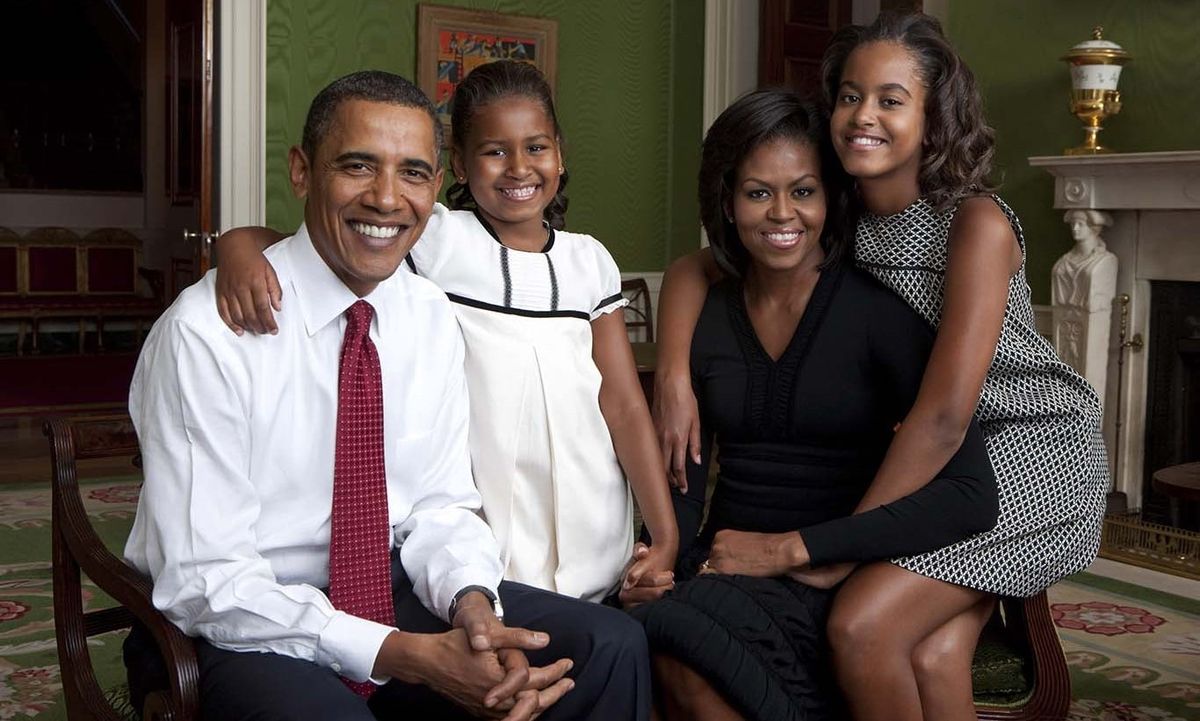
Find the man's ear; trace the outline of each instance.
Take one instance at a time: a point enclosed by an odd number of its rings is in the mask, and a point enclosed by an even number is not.
[[[290,180],[294,195],[301,200],[307,196],[310,176],[310,165],[309,160],[301,148],[297,146],[292,146],[289,151],[289,168]]]
[[[434,177],[433,183],[433,187],[440,189],[442,187],[444,176],[444,169],[439,166],[436,171]]]

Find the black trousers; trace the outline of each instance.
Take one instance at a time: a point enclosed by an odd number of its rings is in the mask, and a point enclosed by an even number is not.
[[[569,674],[576,686],[540,718],[545,721],[591,720],[598,721],[648,721],[651,696],[649,658],[642,626],[619,610],[558,595],[515,583],[503,582],[499,589],[508,625],[547,632],[551,639],[548,649],[527,653],[531,665],[545,665],[567,656],[575,665]],[[245,653],[222,650],[201,639],[195,639],[200,673],[201,717],[209,721],[282,720],[355,721],[470,718],[463,711],[427,688],[392,680],[377,691],[368,702],[350,691],[333,671],[307,661],[271,653]],[[135,627],[126,641],[124,651],[132,698],[139,709],[147,690],[166,687],[166,673],[151,635],[144,627]],[[394,604],[398,628],[410,632],[439,633],[450,628],[421,605],[395,555],[392,563]]]

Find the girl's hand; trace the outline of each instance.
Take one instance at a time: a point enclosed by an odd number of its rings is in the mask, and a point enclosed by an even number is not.
[[[783,575],[805,567],[808,563],[808,552],[799,533],[759,533],[730,530],[723,530],[716,533],[708,558],[701,567],[701,573],[715,573],[761,577],[773,577]]]
[[[672,551],[658,546],[651,547],[638,541],[635,545],[631,560],[627,565],[619,597],[624,608],[630,608],[659,598],[674,587],[673,567],[676,554]]]
[[[248,329],[256,333],[278,333],[273,312],[281,309],[281,289],[274,269],[261,252],[259,243],[261,234],[273,232],[250,229],[236,229],[221,235],[217,242],[219,264],[216,280],[217,307],[220,317],[233,332],[240,336]]]
[[[788,575],[795,580],[808,586],[820,589],[829,589],[841,583],[857,566],[853,563],[841,563],[815,569],[811,568],[802,570],[792,571]]]
[[[700,464],[700,426],[697,402],[689,378],[656,377],[653,408],[653,418],[669,479],[672,484],[686,494],[688,487],[684,458],[689,458],[694,464]]]

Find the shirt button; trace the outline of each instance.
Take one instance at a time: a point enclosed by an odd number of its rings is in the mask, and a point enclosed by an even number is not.
[[[331,667],[333,671],[340,673],[342,669],[341,665],[340,664],[335,662],[336,663],[331,664]]]

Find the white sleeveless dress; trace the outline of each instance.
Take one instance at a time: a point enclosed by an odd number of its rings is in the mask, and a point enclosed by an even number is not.
[[[592,236],[551,230],[543,252],[525,252],[503,247],[484,220],[470,211],[451,211],[437,204],[426,230],[408,257],[408,269],[435,282],[453,302],[465,342],[465,365],[471,406],[469,438],[474,477],[482,497],[484,514],[502,549],[506,579],[595,602],[614,590],[632,550],[632,499],[599,406],[601,376],[592,359],[591,320],[624,307],[618,268],[605,248]]]
[[[1006,310],[997,349],[987,373],[976,411],[1000,488],[1000,517],[994,529],[932,553],[894,560],[899,565],[926,576],[1001,595],[1028,596],[1089,565],[1097,555],[1109,478],[1107,458],[1101,431],[1102,406],[1090,384],[1059,358],[1049,343],[1036,331],[1023,259],[1020,271],[1010,280]],[[922,198],[898,214],[887,216],[864,215],[859,221],[854,252],[856,264],[872,274],[899,295],[936,329],[940,322],[949,233],[956,207],[939,212]],[[991,196],[1010,221],[1024,257],[1025,241],[1017,215],[998,197]]]

